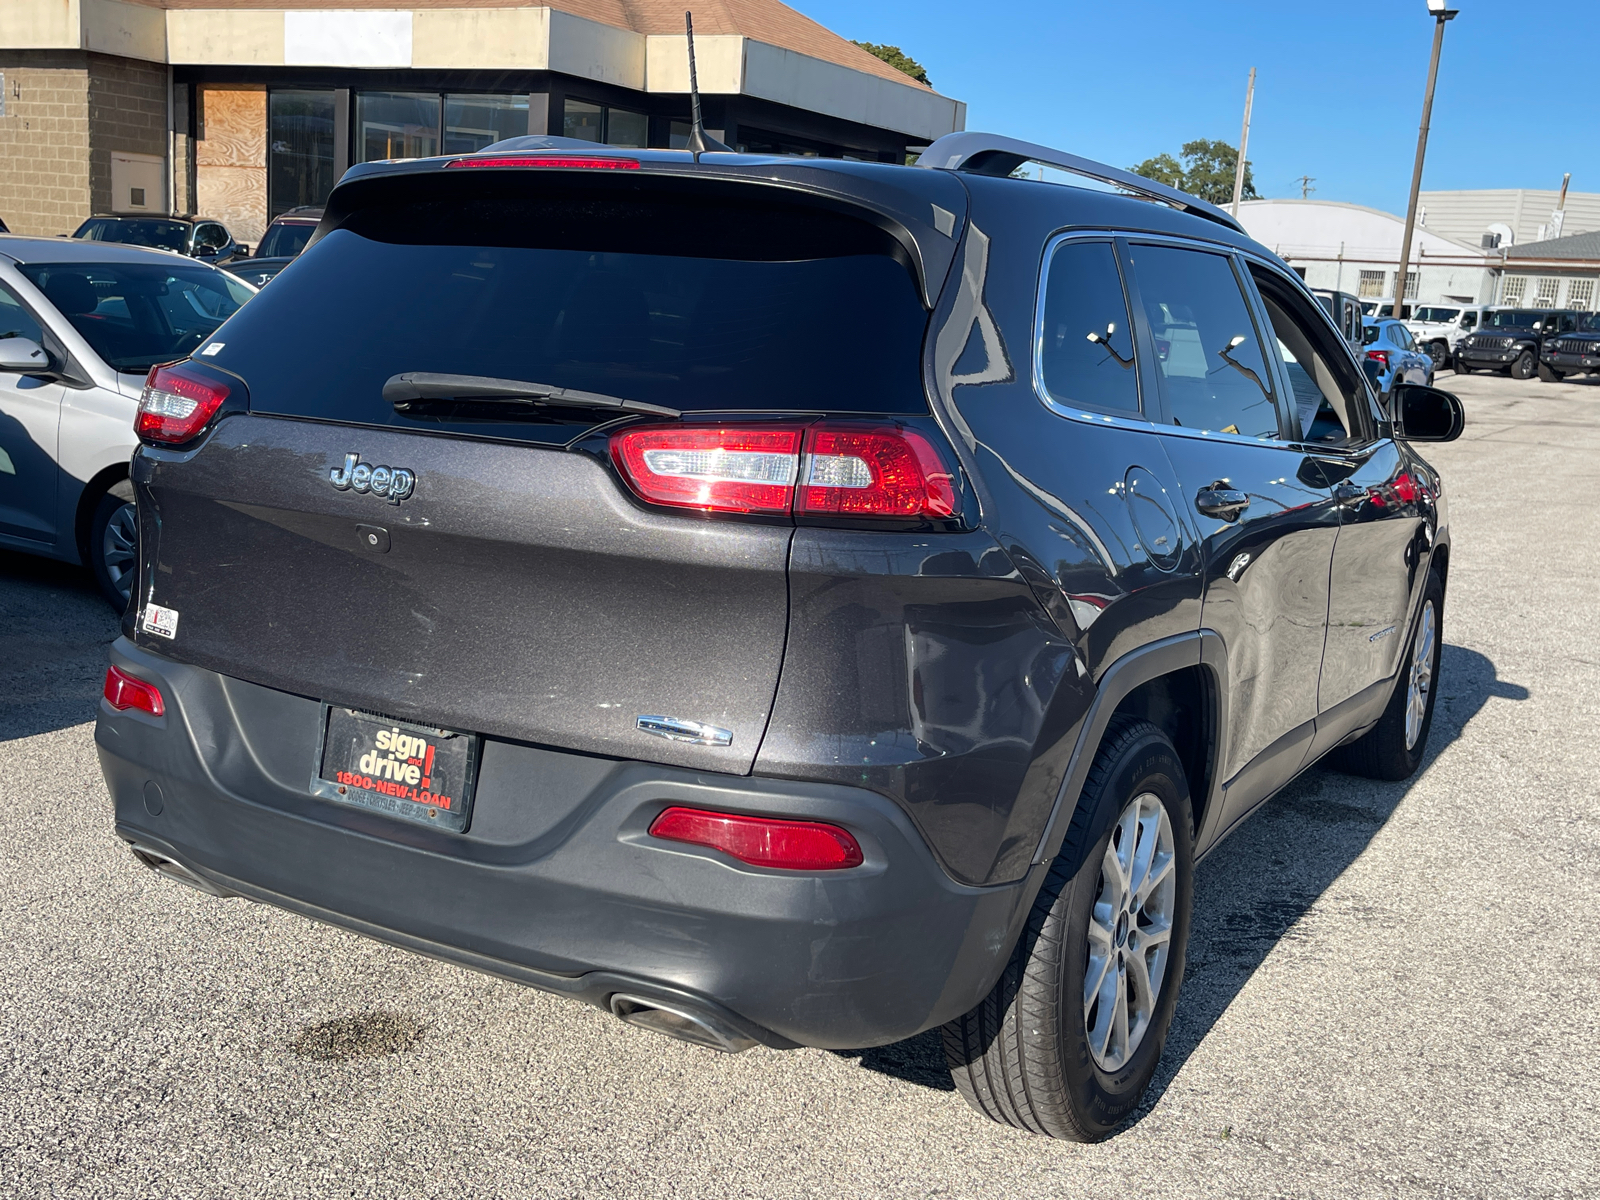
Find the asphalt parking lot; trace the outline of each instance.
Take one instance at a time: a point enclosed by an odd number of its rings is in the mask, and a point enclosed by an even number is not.
[[[0,774],[8,801],[0,809],[0,1195],[63,1197],[498,1196],[1040,1196],[1591,1197],[1600,1192],[1600,694],[1600,378],[1556,384],[1441,375],[1469,408],[1466,437],[1430,452],[1451,494],[1454,545],[1439,706],[1426,768],[1407,784],[1379,784],[1313,769],[1198,868],[1194,942],[1176,1024],[1147,1106],[1134,1125],[1101,1146],[1062,1145],[983,1122],[951,1091],[934,1035],[854,1056],[809,1050],[724,1056],[624,1026],[603,1013],[372,943],[247,901],[209,899],[141,868],[113,836],[91,726],[114,620],[80,572],[0,551]]]

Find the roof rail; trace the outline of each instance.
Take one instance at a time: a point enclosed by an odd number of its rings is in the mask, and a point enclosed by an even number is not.
[[[939,137],[919,157],[915,166],[1005,177],[1025,162],[1034,162],[1093,179],[1213,221],[1243,234],[1243,227],[1227,213],[1212,204],[1174,188],[1118,168],[1044,146],[1007,137],[977,132],[956,132]]]

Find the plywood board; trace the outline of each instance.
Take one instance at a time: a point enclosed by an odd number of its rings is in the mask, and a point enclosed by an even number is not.
[[[267,223],[266,163],[267,143],[267,97],[264,85],[205,85],[200,88],[201,119],[195,147],[197,214],[221,220],[236,238],[253,246],[258,244]]]

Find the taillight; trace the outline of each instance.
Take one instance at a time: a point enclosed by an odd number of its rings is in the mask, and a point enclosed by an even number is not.
[[[1386,369],[1389,365],[1389,352],[1382,350],[1370,350],[1365,353],[1367,358],[1376,362]]]
[[[624,430],[611,436],[611,453],[618,468],[641,498],[653,503],[718,512],[907,520],[951,518],[958,508],[955,474],[925,435],[901,425],[823,421],[810,426],[728,427],[654,426]]]
[[[865,859],[858,841],[845,829],[825,823],[731,814],[672,806],[661,813],[648,829],[652,837],[705,846],[718,850],[747,864],[789,870],[827,870],[848,868],[860,865]]]
[[[155,366],[151,368],[140,400],[135,423],[135,432],[140,438],[160,443],[179,444],[192,440],[207,424],[230,393],[229,386],[182,363]]]
[[[787,514],[791,508],[798,469],[801,432],[798,428],[651,427],[623,431],[613,436],[611,446],[614,461],[643,498],[654,503],[722,512]]]
[[[639,160],[607,156],[559,156],[544,154],[523,154],[519,155],[461,158],[446,163],[446,168],[473,168],[538,167],[576,169],[637,170],[640,166]]]
[[[160,691],[154,686],[127,673],[113,664],[107,670],[103,691],[104,699],[114,708],[120,711],[134,708],[158,717],[164,715],[164,706]]]
[[[899,427],[853,427],[823,423],[808,429],[803,474],[795,505],[795,513],[912,519],[924,517],[948,518],[956,511],[954,476],[925,437],[915,431]]]

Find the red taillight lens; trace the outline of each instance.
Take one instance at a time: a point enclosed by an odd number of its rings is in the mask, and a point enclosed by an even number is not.
[[[228,385],[177,362],[151,368],[141,397],[135,423],[135,432],[140,438],[162,443],[179,444],[193,439],[207,424],[230,393]]]
[[[686,427],[654,427],[622,431],[612,437],[611,447],[614,461],[642,498],[655,503],[710,511],[787,514],[791,509],[798,468],[801,431],[794,427],[748,428]]]
[[[120,711],[135,708],[158,717],[164,715],[164,706],[160,692],[156,687],[125,672],[113,665],[108,668],[104,683],[103,696],[112,707]]]
[[[803,476],[796,498],[795,511],[802,514],[899,518],[949,518],[956,509],[954,477],[927,439],[913,430],[899,427],[854,427],[822,423],[808,431]]]
[[[1386,369],[1389,365],[1389,352],[1381,350],[1370,350],[1366,352],[1366,358],[1377,362]]]
[[[445,168],[520,167],[540,167],[574,169],[635,170],[641,166],[638,160],[618,157],[602,156],[563,156],[527,154],[520,155],[462,158],[447,163]]]
[[[926,436],[904,426],[820,422],[806,429],[788,426],[742,428],[654,426],[621,431],[611,439],[612,458],[638,494],[649,502],[709,511],[896,519],[950,518],[957,510],[956,477]]]
[[[730,814],[672,806],[661,813],[648,830],[653,837],[711,847],[748,864],[790,870],[822,870],[843,869],[859,865],[865,860],[858,842],[847,830],[829,824]]]

